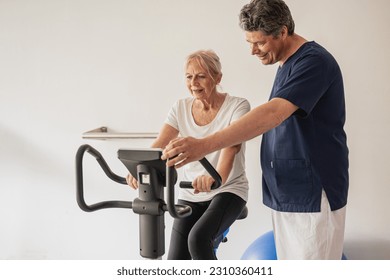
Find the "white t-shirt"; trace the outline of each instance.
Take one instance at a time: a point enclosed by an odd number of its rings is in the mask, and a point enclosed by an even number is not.
[[[225,100],[216,116],[212,122],[206,125],[202,126],[197,125],[194,120],[192,114],[192,105],[195,99],[191,97],[184,99],[178,100],[171,109],[165,122],[167,124],[178,130],[182,137],[191,136],[197,138],[202,138],[218,131],[228,126],[233,122],[245,114],[250,110],[250,104],[246,99],[232,96],[226,94]],[[195,202],[206,201],[211,200],[217,193],[228,192],[236,194],[247,202],[248,196],[248,181],[245,172],[245,143],[242,143],[242,147],[235,157],[232,169],[226,183],[217,189],[213,190],[209,193],[203,192],[194,195],[194,189],[180,189],[179,194],[179,199]],[[183,167],[183,181],[192,181],[198,176],[208,174],[202,165],[197,161],[188,164]],[[209,162],[216,168],[221,151],[216,151],[206,156]]]

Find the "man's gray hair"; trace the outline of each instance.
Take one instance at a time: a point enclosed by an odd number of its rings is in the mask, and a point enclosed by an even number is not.
[[[290,11],[288,7],[283,0],[252,0],[250,3],[245,5],[241,10],[239,17],[239,25],[243,30],[251,32],[256,31],[260,31],[267,35],[272,35],[276,37],[279,35],[284,25],[286,26],[288,31],[288,35],[294,35],[295,24]]]

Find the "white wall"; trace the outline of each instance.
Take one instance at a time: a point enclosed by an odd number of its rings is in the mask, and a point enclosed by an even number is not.
[[[82,140],[81,133],[105,125],[117,131],[140,132],[157,132],[169,108],[175,100],[187,95],[183,78],[183,65],[186,54],[201,48],[214,49],[221,57],[224,72],[223,89],[231,94],[244,96],[255,106],[267,100],[275,72],[275,66],[264,67],[251,55],[236,17],[245,0],[200,0],[196,1],[166,0],[141,1],[129,0],[34,0],[0,0],[0,259],[138,259],[138,217],[128,210],[116,209],[85,213],[78,208],[75,198],[74,156],[78,147],[87,142],[100,151],[116,173],[126,175],[126,170],[116,158],[116,149],[126,147],[148,147],[151,140],[106,141]],[[390,230],[388,200],[390,196],[390,174],[387,162],[390,155],[387,145],[390,134],[390,116],[386,108],[390,102],[389,69],[390,20],[387,14],[390,4],[387,0],[331,0],[325,1],[287,0],[296,22],[296,33],[322,44],[337,58],[344,73],[348,116],[346,127],[350,152],[350,188],[345,241],[345,253],[349,259],[390,259]],[[269,211],[261,202],[258,138],[247,143],[247,171],[251,186],[248,218],[235,224],[230,233],[228,242],[219,249],[220,259],[238,259],[253,240],[271,228]],[[137,194],[124,186],[109,182],[92,158],[85,160],[86,172],[86,195],[88,203],[110,199],[133,200]],[[172,218],[166,214],[167,248]]]

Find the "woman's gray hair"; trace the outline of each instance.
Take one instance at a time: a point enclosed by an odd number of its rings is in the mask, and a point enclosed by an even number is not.
[[[218,56],[213,50],[199,50],[195,52],[188,55],[185,65],[186,69],[191,61],[197,61],[198,64],[199,62],[200,67],[206,71],[214,81],[221,75],[222,75],[222,68],[219,57]]]
[[[245,5],[241,10],[239,17],[239,25],[243,30],[251,32],[256,31],[260,31],[267,35],[279,36],[283,26],[286,26],[288,30],[288,35],[292,35],[294,33],[295,25],[290,11],[288,7],[283,0],[252,0],[250,3]]]

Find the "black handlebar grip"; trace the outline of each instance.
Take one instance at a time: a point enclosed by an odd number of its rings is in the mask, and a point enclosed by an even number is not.
[[[193,188],[192,183],[193,182],[185,181],[181,181],[179,184],[179,186],[180,188],[189,189]],[[215,182],[211,185],[211,189],[213,190],[219,187],[217,183]]]
[[[188,189],[193,188],[192,186],[192,182],[188,181],[182,181],[179,183],[179,187],[182,188]]]

